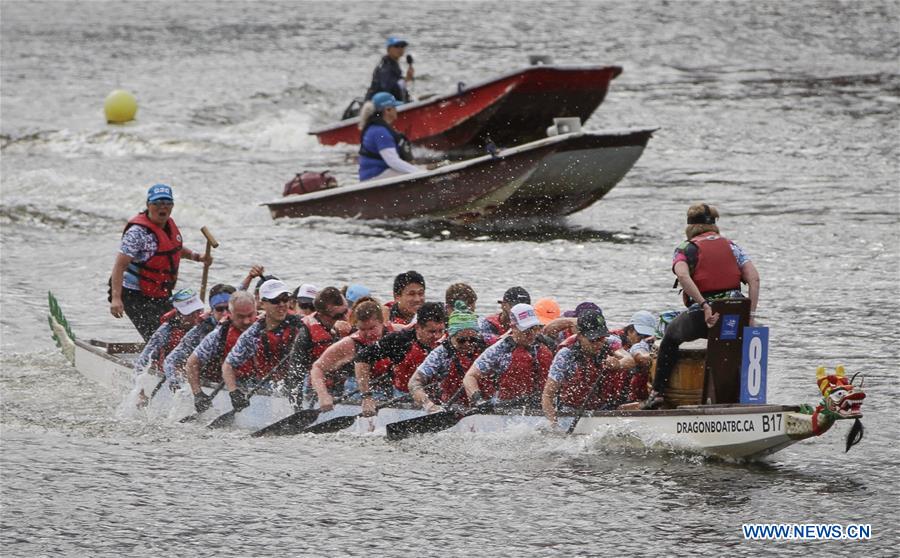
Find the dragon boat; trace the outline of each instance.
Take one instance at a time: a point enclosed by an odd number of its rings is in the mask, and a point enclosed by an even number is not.
[[[814,405],[745,404],[733,403],[680,405],[664,410],[619,410],[590,412],[578,417],[561,413],[559,420],[561,429],[566,430],[577,420],[570,433],[574,435],[637,437],[642,443],[727,459],[752,460],[771,454],[798,442],[822,435],[839,421],[854,419],[854,423],[847,437],[846,450],[862,439],[861,406],[866,394],[848,378],[841,366],[830,374],[820,367],[815,375],[822,399]],[[49,294],[49,322],[53,338],[65,356],[83,376],[119,394],[132,396],[141,389],[147,394],[158,379],[149,375],[134,377],[132,362],[141,349],[141,344],[76,339],[54,296]],[[503,432],[512,429],[546,430],[548,425],[539,409],[513,407],[484,414],[472,414],[462,411],[448,432],[469,433]],[[357,405],[337,405],[333,411],[320,414],[314,424],[321,424],[337,417],[356,416],[342,432],[383,436],[389,430],[388,425],[424,416],[424,412],[406,405],[395,405],[381,409],[374,418],[357,417],[362,409]],[[251,396],[249,407],[236,415],[234,428],[257,430],[294,414],[296,410],[288,398],[269,390]],[[147,407],[146,411],[175,423],[193,413],[192,395],[184,389],[174,392],[162,388]],[[213,405],[201,418],[207,422],[231,410],[230,400],[223,391],[214,396]],[[720,381],[718,386],[703,392],[711,397],[729,387]],[[209,385],[203,389],[209,393],[214,389]]]

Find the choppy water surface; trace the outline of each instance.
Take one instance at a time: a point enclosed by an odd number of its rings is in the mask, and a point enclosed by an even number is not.
[[[896,2],[619,2],[404,4],[388,7],[362,3],[3,3],[2,8],[2,204],[2,541],[4,555],[524,555],[797,555],[878,556],[896,553],[896,409],[898,270],[898,68],[900,8]],[[720,206],[722,230],[749,250],[764,279],[760,310],[771,329],[769,401],[815,402],[814,366],[839,364],[867,372],[866,440],[843,454],[845,426],[753,465],[713,462],[620,438],[563,439],[521,432],[492,436],[441,435],[391,445],[378,438],[342,436],[264,440],[116,414],[119,400],[81,378],[53,348],[46,326],[46,290],[56,293],[78,336],[134,340],[135,333],[107,313],[105,284],[123,223],[139,208],[149,183],[173,181],[178,201],[175,215],[191,247],[200,247],[199,227],[208,225],[220,242],[212,281],[235,281],[256,261],[293,284],[363,282],[385,297],[395,273],[414,267],[426,276],[431,300],[457,279],[469,281],[481,295],[479,311],[489,313],[505,287],[522,283],[535,297],[553,295],[567,308],[585,299],[598,300],[613,322],[644,308],[658,311],[677,307],[668,260],[682,233],[685,207],[698,199]],[[274,222],[258,203],[280,195],[281,185],[300,169],[332,169],[343,183],[354,176],[353,148],[322,148],[304,132],[337,116],[351,97],[364,92],[385,34],[409,36],[417,63],[416,93],[441,92],[522,66],[530,53],[551,53],[558,63],[616,63],[625,67],[587,128],[660,125],[638,165],[602,202],[560,223],[514,229],[463,230],[416,223],[367,223],[326,219]],[[780,543],[743,541],[739,527],[745,522],[872,523],[875,537],[870,542]],[[141,105],[136,123],[107,127],[101,101],[116,86],[134,91]],[[201,269],[189,262],[181,275],[185,285],[198,283]]]

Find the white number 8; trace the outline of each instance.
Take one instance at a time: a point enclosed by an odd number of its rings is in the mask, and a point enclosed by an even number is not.
[[[755,336],[751,338],[748,350],[748,357],[749,361],[748,368],[748,392],[750,396],[755,397],[759,395],[762,377],[761,361],[762,357],[762,342],[760,338]]]

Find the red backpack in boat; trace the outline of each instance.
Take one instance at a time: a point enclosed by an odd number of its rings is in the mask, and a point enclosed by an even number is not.
[[[338,186],[337,181],[330,173],[330,171],[316,172],[305,171],[296,175],[293,179],[285,184],[283,192],[283,196],[287,196],[297,194],[303,194],[331,188]]]

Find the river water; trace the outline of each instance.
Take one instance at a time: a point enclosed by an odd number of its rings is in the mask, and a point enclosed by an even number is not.
[[[897,322],[900,276],[898,165],[900,6],[897,2],[574,2],[531,3],[33,2],[2,2],[2,377],[2,546],[4,556],[381,556],[788,555],[880,556],[897,555]],[[769,402],[816,402],[815,367],[841,364],[866,374],[866,439],[844,454],[845,423],[818,440],[803,442],[756,464],[724,463],[637,442],[594,437],[565,439],[520,432],[491,436],[440,435],[391,444],[379,438],[344,435],[256,440],[236,431],[214,432],[116,413],[120,398],[83,379],[54,348],[47,329],[46,291],[56,294],[77,336],[137,340],[131,326],[108,315],[105,285],[123,223],[142,206],[145,189],[157,180],[175,184],[177,219],[189,247],[202,248],[199,227],[207,225],[220,242],[210,280],[236,282],[254,262],[294,284],[366,284],[384,298],[396,273],[413,267],[426,275],[429,299],[439,300],[447,284],[463,279],[477,288],[481,314],[495,311],[495,300],[509,285],[522,284],[536,297],[555,296],[566,309],[585,299],[598,301],[611,321],[623,321],[635,311],[678,308],[669,267],[672,248],[681,240],[685,208],[698,199],[720,207],[722,231],[747,249],[763,277],[760,312],[770,329]],[[621,64],[625,70],[586,127],[661,126],[633,171],[600,203],[559,223],[498,230],[459,230],[418,223],[368,223],[318,218],[274,223],[259,203],[279,196],[283,183],[302,169],[332,169],[342,182],[352,181],[354,148],[320,148],[306,130],[333,120],[352,97],[363,93],[388,33],[408,36],[418,66],[415,93],[442,92],[525,65],[528,54],[551,54],[558,63]],[[743,541],[742,523],[871,523],[873,540],[862,542]],[[133,91],[140,102],[137,122],[109,127],[102,117],[102,98],[117,86]],[[200,265],[183,264],[183,285],[199,284]]]

